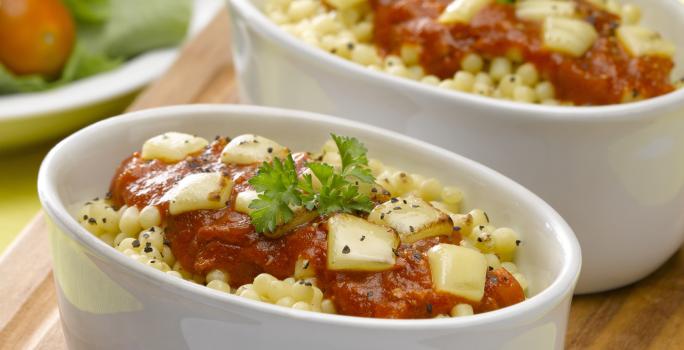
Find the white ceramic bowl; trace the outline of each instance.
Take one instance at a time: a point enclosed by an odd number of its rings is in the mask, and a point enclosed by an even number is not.
[[[41,167],[38,184],[41,201],[52,224],[51,236],[55,278],[64,333],[71,349],[210,349],[220,347],[234,349],[451,349],[455,343],[466,348],[489,349],[562,349],[569,307],[580,268],[580,249],[572,231],[554,210],[526,189],[492,170],[445,150],[405,136],[356,122],[302,112],[246,106],[182,106],[148,110],[106,120],[85,128],[64,140],[49,153]],[[318,150],[331,132],[358,137],[370,149],[370,156],[409,171],[433,175],[445,183],[457,185],[464,190],[467,207],[486,208],[493,221],[511,226],[520,232],[523,240],[517,262],[530,281],[531,299],[497,311],[463,318],[422,320],[385,320],[322,314],[288,309],[227,294],[172,277],[134,261],[113,249],[83,229],[73,217],[71,205],[105,192],[119,162],[139,148],[147,138],[169,130],[183,131],[209,137],[254,132],[274,139],[296,150]]]
[[[680,248],[684,239],[684,114],[684,89],[664,96],[637,103],[600,107],[555,107],[516,103],[445,90],[371,70],[305,44],[281,30],[258,10],[266,0],[230,0],[235,61],[242,98],[245,102],[335,115],[380,126],[433,143],[488,165],[526,186],[550,203],[573,227],[583,247],[584,268],[577,289],[581,293],[612,289],[635,281],[652,272]],[[662,32],[680,48],[675,76],[684,76],[684,5],[675,0],[627,0],[643,8],[645,24]]]

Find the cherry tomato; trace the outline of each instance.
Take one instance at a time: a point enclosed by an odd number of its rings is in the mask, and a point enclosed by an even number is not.
[[[0,0],[0,63],[17,75],[37,74],[52,77],[58,76],[66,62],[73,48],[75,39],[75,25],[71,15],[60,0]]]

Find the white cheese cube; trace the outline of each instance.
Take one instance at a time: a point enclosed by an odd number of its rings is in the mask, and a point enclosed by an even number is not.
[[[453,229],[453,224],[451,219],[448,215],[437,209],[422,199],[413,196],[393,198],[374,208],[369,215],[368,221],[375,224],[388,226],[397,232],[402,242],[410,243],[430,237],[451,234]]]
[[[518,2],[516,6],[516,16],[519,18],[524,20],[539,21],[551,16],[562,17],[573,17],[576,13],[576,3],[571,1],[547,0],[540,0],[538,1],[526,1]]]
[[[454,0],[445,9],[438,19],[439,22],[444,24],[463,23],[467,23],[481,10],[492,2],[492,0]]]
[[[434,290],[447,293],[464,298],[471,301],[479,302],[483,298],[486,279],[486,275],[488,267],[486,258],[483,254],[474,250],[450,244],[438,244],[430,249],[427,254],[430,267]]]
[[[244,134],[234,138],[226,145],[221,154],[221,160],[223,163],[246,164],[251,164],[271,161],[276,157],[283,159],[288,155],[289,150],[274,141],[261,136],[250,134]]]
[[[205,209],[219,209],[225,207],[226,203],[229,199],[233,183],[230,179],[225,177],[219,172],[211,173],[197,173],[188,175],[181,180],[162,197],[162,201],[169,201],[169,211],[171,215],[177,215],[186,212]]]
[[[143,144],[141,155],[144,160],[156,159],[170,163],[177,162],[186,158],[187,156],[200,151],[208,145],[208,141],[203,138],[184,133],[172,132],[168,132],[149,139]]]
[[[353,7],[359,5],[359,4],[367,2],[367,0],[326,0],[326,4],[327,3],[333,7],[341,10]]]
[[[544,45],[547,49],[569,55],[575,57],[581,57],[591,47],[598,38],[598,34],[593,26],[584,20],[567,18],[553,17],[546,17],[543,27],[543,33]]]
[[[396,261],[395,250],[399,244],[399,240],[394,231],[386,227],[373,224],[361,218],[346,214],[337,214],[327,220],[328,231],[328,269],[335,270],[380,271],[393,267]]]
[[[618,28],[616,34],[619,41],[631,55],[635,57],[646,56],[660,56],[670,58],[674,56],[676,49],[672,43],[664,39],[659,33],[643,27],[631,25],[623,25]]]
[[[248,207],[253,200],[257,199],[259,194],[253,190],[249,190],[238,193],[235,200],[235,211],[240,212],[245,214],[249,214],[254,210]]]

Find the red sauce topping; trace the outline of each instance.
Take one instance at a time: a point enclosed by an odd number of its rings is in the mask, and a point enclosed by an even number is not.
[[[443,78],[451,78],[460,68],[460,62],[468,53],[476,53],[491,59],[514,51],[526,61],[534,64],[542,76],[553,84],[556,90],[556,98],[579,105],[600,105],[620,103],[626,100],[650,98],[671,92],[674,88],[669,79],[673,64],[672,59],[660,57],[631,57],[618,42],[614,33],[619,23],[619,17],[604,11],[583,0],[575,0],[581,17],[594,24],[600,38],[582,57],[576,58],[547,50],[543,47],[540,23],[520,20],[515,16],[515,5],[494,3],[486,7],[475,16],[469,24],[441,24],[436,20],[451,0],[372,0],[375,15],[374,38],[376,45],[386,54],[397,54],[404,43],[417,44],[422,47],[421,64],[427,73]]]
[[[467,301],[454,296],[433,291],[426,251],[437,243],[458,243],[461,236],[430,238],[411,244],[402,244],[397,251],[397,262],[394,268],[381,272],[327,271],[327,233],[324,216],[299,227],[283,237],[271,239],[254,231],[249,216],[232,210],[236,194],[249,188],[248,180],[256,174],[257,165],[237,166],[220,163],[220,153],[227,142],[220,138],[201,153],[174,164],[167,164],[156,160],[144,161],[137,152],[122,162],[112,181],[110,189],[115,204],[142,207],[146,205],[158,205],[166,211],[167,206],[160,202],[162,195],[184,176],[196,172],[218,171],[233,179],[234,183],[230,206],[217,210],[200,210],[172,216],[165,212],[166,237],[176,258],[186,270],[193,273],[205,274],[214,269],[221,269],[229,273],[234,287],[252,282],[258,274],[265,272],[282,279],[293,276],[297,258],[309,259],[309,265],[316,273],[318,287],[335,303],[338,313],[348,315],[387,318],[429,318],[441,314],[448,314],[453,306]],[[522,288],[504,268],[488,272],[484,298],[480,303],[471,303],[476,312],[490,311],[525,300]],[[303,152],[294,155],[298,171],[302,171],[308,155]]]

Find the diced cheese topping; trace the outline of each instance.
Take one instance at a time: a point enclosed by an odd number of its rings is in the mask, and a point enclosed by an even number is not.
[[[197,173],[186,176],[181,180],[162,197],[162,201],[169,201],[169,211],[171,215],[177,215],[186,212],[205,209],[219,209],[225,207],[230,195],[233,184],[231,180],[225,177],[219,172],[211,173]]]
[[[623,25],[618,28],[616,34],[619,41],[631,55],[635,57],[646,56],[660,56],[670,58],[674,56],[676,49],[673,43],[666,40],[658,33],[652,30],[643,27],[630,25]]]
[[[544,22],[543,31],[544,46],[548,49],[575,57],[581,57],[594,43],[597,39],[598,35],[594,27],[590,24],[582,20],[577,19],[554,17],[547,17]]]
[[[551,16],[562,17],[573,17],[576,13],[576,3],[572,1],[546,0],[538,0],[534,1],[522,1],[517,3],[516,8],[516,16],[521,19],[539,21]]]
[[[274,141],[261,136],[250,134],[244,134],[234,138],[226,145],[221,154],[221,160],[223,163],[244,164],[251,164],[271,161],[275,157],[284,158],[288,155],[289,150]]]
[[[238,193],[235,200],[235,210],[242,213],[246,214],[250,214],[253,210],[249,206],[253,200],[258,199],[258,193],[253,190],[243,191]]]
[[[170,163],[177,162],[184,159],[189,155],[201,151],[204,147],[208,145],[208,141],[203,138],[184,133],[172,132],[168,132],[149,139],[143,144],[141,155],[142,159],[148,160],[155,159]]]
[[[373,224],[363,219],[347,214],[337,214],[327,220],[328,231],[328,269],[335,270],[377,271],[389,269],[394,266],[396,259],[394,251],[400,244],[395,232],[386,227]]]
[[[326,0],[326,3],[337,9],[343,10],[349,8],[356,6],[363,3],[367,2],[367,0]]]
[[[394,198],[374,208],[369,215],[368,220],[373,223],[387,226],[395,230],[399,235],[402,242],[411,243],[426,238],[434,236],[447,235],[452,233],[453,225],[451,218],[422,199],[413,196]]]
[[[438,19],[439,22],[444,24],[467,23],[480,11],[486,6],[490,4],[494,0],[453,0],[447,7]]]
[[[451,244],[437,244],[427,252],[431,273],[433,286],[435,290],[447,293],[464,298],[471,301],[477,302],[481,300],[484,294],[484,290],[488,266],[487,261],[484,255],[478,251]]]

